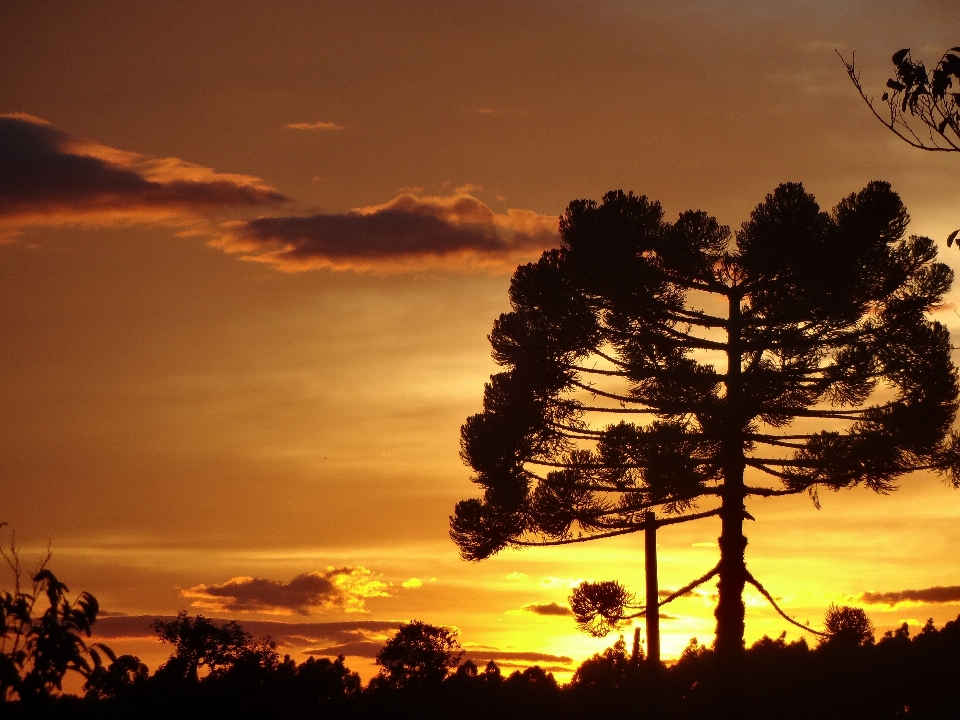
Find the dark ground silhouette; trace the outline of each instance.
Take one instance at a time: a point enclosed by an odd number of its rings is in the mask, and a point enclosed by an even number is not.
[[[628,653],[622,640],[581,664],[570,683],[561,687],[549,672],[533,667],[504,676],[492,660],[482,670],[469,660],[445,672],[460,649],[452,635],[432,644],[430,632],[411,633],[410,628],[441,630],[422,623],[407,624],[387,646],[392,648],[383,671],[364,688],[358,675],[345,666],[343,656],[334,660],[311,658],[300,664],[279,655],[269,639],[254,640],[235,623],[218,623],[181,614],[176,620],[157,624],[157,632],[176,646],[170,659],[150,676],[131,656],[122,656],[89,679],[86,696],[35,697],[0,704],[0,716],[14,718],[310,718],[490,718],[557,719],[593,717],[653,718],[659,705],[659,717],[680,720],[712,717],[717,693],[716,653],[693,640],[678,661],[660,671],[658,693],[642,653]],[[866,615],[854,608],[832,608],[826,620],[831,634],[816,646],[765,637],[746,650],[743,717],[751,720],[763,718],[841,720],[911,718],[947,719],[960,717],[960,617],[938,629],[931,620],[913,637],[906,625],[875,640]]]

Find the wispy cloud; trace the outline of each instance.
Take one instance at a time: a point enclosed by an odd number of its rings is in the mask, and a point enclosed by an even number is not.
[[[59,130],[43,119],[24,114],[0,114],[0,222],[8,228],[32,224],[58,224],[73,222],[102,224],[121,220],[139,222],[175,218],[235,206],[258,206],[276,203],[286,199],[258,178],[245,175],[218,173],[211,169],[175,158],[154,158],[75,137]]]
[[[888,592],[864,592],[859,599],[863,603],[876,605],[885,604],[892,606],[902,603],[916,603],[935,604],[960,603],[960,586],[935,586],[935,587],[913,590],[908,590]]]
[[[526,111],[517,108],[509,107],[500,107],[482,106],[475,109],[473,112],[480,115],[493,116],[525,116],[527,115]]]
[[[509,209],[500,215],[470,193],[460,192],[447,197],[425,196],[405,193],[381,205],[357,208],[348,212],[296,217],[264,217],[248,222],[234,224],[226,235],[210,244],[249,260],[271,264],[282,270],[292,272],[321,268],[340,270],[417,270],[431,267],[512,270],[519,261],[528,260],[557,243],[557,219],[527,210]]]
[[[301,647],[309,645],[365,641],[375,643],[379,647],[405,623],[398,621],[363,620],[332,622],[305,622],[293,623],[244,619],[240,622],[245,631],[256,637],[269,636],[280,645],[290,647]],[[149,627],[156,620],[172,620],[174,616],[115,616],[99,618],[92,629],[97,639],[135,639],[156,637],[156,632]]]
[[[303,650],[304,654],[325,657],[333,657],[341,655],[368,658],[375,658],[384,645],[384,642],[380,642],[364,640],[356,640],[354,641],[323,647]]]
[[[571,589],[576,587],[583,582],[584,578],[562,578],[554,576],[543,576],[540,581],[540,585],[545,588],[567,588]]]
[[[567,606],[562,605],[556,602],[552,602],[546,604],[530,603],[523,605],[521,609],[542,616],[570,616],[573,614],[571,609]]]
[[[475,661],[482,660],[482,661],[497,660],[534,663],[547,662],[568,664],[573,662],[571,657],[536,652],[489,651],[473,651],[467,650],[464,654],[464,659],[471,659]]]
[[[364,612],[365,600],[372,597],[388,597],[387,584],[374,577],[370,570],[359,567],[329,567],[324,571],[298,575],[288,582],[250,577],[236,577],[223,584],[202,584],[182,591],[183,596],[191,598],[193,607],[220,612],[244,613],[249,612],[283,615],[297,614],[302,615],[331,610],[340,610],[348,612]]]
[[[305,122],[291,123],[283,126],[288,129],[305,130],[331,130],[335,131],[343,129],[343,126],[332,122],[317,121],[315,122]]]

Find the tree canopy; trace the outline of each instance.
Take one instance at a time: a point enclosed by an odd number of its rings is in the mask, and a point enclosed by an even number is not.
[[[376,661],[381,667],[380,680],[391,688],[421,689],[438,684],[446,678],[449,670],[456,668],[462,656],[462,651],[454,630],[430,625],[421,621],[414,621],[401,627],[395,636],[387,641],[376,657]]]
[[[574,200],[560,221],[561,246],[516,269],[509,292],[512,311],[499,316],[489,337],[496,362],[504,367],[485,387],[482,412],[467,419],[462,429],[461,450],[484,496],[459,502],[451,519],[451,535],[466,560],[481,560],[508,546],[568,544],[638,531],[647,509],[658,508],[660,525],[720,515],[720,563],[703,580],[718,574],[717,650],[733,658],[743,649],[743,586],[751,581],[772,599],[745,567],[743,527],[748,499],[807,492],[817,502],[818,492],[863,485],[883,494],[894,489],[901,475],[924,468],[944,474],[955,487],[960,479],[960,445],[950,429],[957,409],[958,383],[946,327],[928,317],[950,287],[953,275],[928,237],[906,236],[907,210],[886,182],[872,182],[825,213],[799,183],[782,184],[761,202],[735,235],[704,212],[688,211],[668,223],[658,202],[623,191],[608,192],[601,201]]]

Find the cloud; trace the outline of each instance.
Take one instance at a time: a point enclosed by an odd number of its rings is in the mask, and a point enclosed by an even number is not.
[[[422,587],[423,583],[419,578],[414,577],[401,583],[401,587],[408,589],[414,589]]]
[[[567,588],[571,589],[576,587],[581,584],[584,580],[583,578],[562,578],[554,576],[543,576],[540,581],[540,585],[545,588]]]
[[[510,209],[500,215],[468,192],[458,192],[448,197],[420,196],[413,193],[404,193],[384,204],[359,208],[343,213],[321,214],[310,216],[264,217],[248,222],[233,224],[225,235],[211,243],[227,252],[241,255],[244,259],[268,263],[282,270],[292,272],[321,268],[340,270],[400,270],[433,267],[481,268],[511,271],[519,261],[527,261],[558,242],[557,219],[527,210]]]
[[[357,641],[375,642],[380,646],[405,623],[398,621],[386,621],[364,620],[355,621],[290,623],[274,621],[242,620],[241,624],[245,631],[256,637],[269,636],[280,645],[290,647],[300,647],[311,644],[330,643],[347,643]],[[157,633],[149,627],[157,619],[165,621],[174,620],[173,616],[140,615],[136,616],[112,616],[98,619],[93,628],[94,636],[105,640],[155,638]]]
[[[283,126],[288,129],[305,130],[342,130],[343,126],[331,122],[317,121],[311,123],[307,122],[291,123]]]
[[[326,647],[303,650],[304,654],[319,656],[337,656],[342,655],[369,658],[375,658],[383,647],[384,642],[379,642],[363,640],[358,640],[341,644]]]
[[[399,621],[360,620],[356,621],[290,623],[277,621],[240,620],[242,628],[254,637],[268,636],[281,647],[304,648],[301,652],[308,655],[325,656],[348,655],[373,659],[387,640],[406,623]],[[99,641],[156,638],[157,634],[150,627],[155,620],[172,621],[175,616],[138,615],[134,616],[112,616],[98,619],[93,628],[94,637]],[[534,652],[501,651],[494,648],[465,645],[464,657],[483,662],[493,659],[508,665],[515,663],[549,663],[569,664],[573,662],[571,657]]]
[[[485,661],[494,660],[501,660],[521,662],[548,662],[568,664],[573,662],[572,657],[533,652],[520,652],[498,651],[474,652],[467,650],[464,654],[464,659],[481,660]]]
[[[521,609],[536,614],[543,616],[570,616],[573,614],[571,609],[567,606],[554,602],[545,604],[530,603],[523,605]]]
[[[512,581],[520,581],[525,580],[530,577],[525,573],[515,571],[510,573],[505,576],[506,579]]]
[[[930,588],[889,592],[864,592],[858,600],[867,604],[886,604],[891,606],[905,602],[933,604],[960,603],[960,586],[936,586]]]
[[[662,599],[672,595],[677,591],[669,589],[660,589],[658,592],[658,597]],[[698,594],[696,590],[692,590],[687,592],[680,596],[681,598],[693,597]]]
[[[510,665],[518,663],[537,663],[546,662],[568,664],[573,662],[571,657],[534,652],[516,652],[492,650],[474,650],[466,647],[462,660],[470,659],[476,662],[486,662],[490,660],[503,661]],[[311,655],[333,657],[341,655],[369,658],[375,658],[385,643],[366,640],[359,640],[320,648],[304,650],[304,654]]]
[[[259,206],[283,201],[284,197],[255,177],[222,173],[175,158],[154,158],[121,150],[71,136],[39,118],[24,114],[0,114],[0,223],[17,227],[29,224],[58,224],[66,222],[106,223],[122,219],[129,221],[148,221],[207,212],[229,206]]]
[[[313,611],[340,610],[348,612],[364,612],[365,599],[373,597],[388,597],[387,585],[374,577],[370,570],[363,567],[328,567],[325,571],[299,575],[288,582],[250,577],[237,577],[219,585],[201,585],[182,591],[183,596],[194,599],[193,607],[222,612],[244,613],[249,612],[283,615],[297,614],[308,615]]]
[[[483,106],[475,109],[473,112],[480,115],[493,116],[525,116],[527,115],[526,111],[517,108],[509,107],[495,107]]]

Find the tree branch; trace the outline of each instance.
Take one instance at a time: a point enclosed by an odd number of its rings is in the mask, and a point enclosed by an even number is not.
[[[634,533],[644,529],[646,525],[642,522],[635,525],[617,530],[572,538],[567,538],[556,540],[528,541],[518,540],[510,540],[506,543],[511,546],[526,547],[557,546],[590,541]],[[714,510],[674,518],[660,519],[656,520],[656,527],[660,527],[670,525],[693,521],[721,514],[721,510],[718,508]]]
[[[826,637],[827,633],[815,630],[807,626],[800,623],[787,615],[778,605],[772,596],[754,576],[748,570],[746,574],[748,582],[756,587],[759,592],[768,600],[773,607],[785,620],[798,627],[819,637]]]

